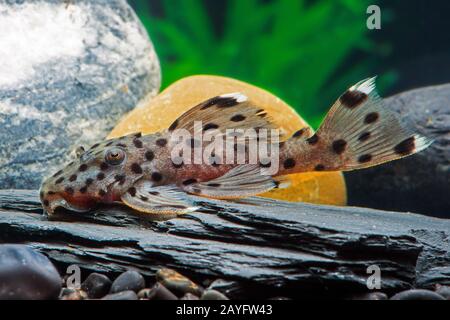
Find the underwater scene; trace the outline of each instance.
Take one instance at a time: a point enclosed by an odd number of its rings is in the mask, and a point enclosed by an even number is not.
[[[450,300],[450,21],[444,13],[450,12],[449,1],[277,0],[0,0],[0,166],[0,300],[154,300],[151,308],[177,318],[273,318],[298,312],[297,300],[333,301],[356,300]]]

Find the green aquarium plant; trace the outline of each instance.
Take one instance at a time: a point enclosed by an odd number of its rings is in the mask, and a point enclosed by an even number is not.
[[[307,1],[297,0],[246,0],[212,1],[190,0],[166,0],[157,2],[160,13],[156,14],[149,1],[137,1],[132,2],[153,40],[161,62],[163,73],[163,88],[183,77],[195,74],[212,74],[233,77],[262,87],[272,92],[293,106],[313,127],[317,127],[325,113],[338,95],[350,85],[377,72],[374,62],[379,50],[369,38],[366,25],[368,0]],[[211,5],[224,7],[220,14],[210,14]]]

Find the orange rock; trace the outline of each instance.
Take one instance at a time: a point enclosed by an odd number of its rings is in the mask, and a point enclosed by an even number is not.
[[[268,92],[252,85],[230,78],[215,76],[198,75],[185,78],[174,83],[150,101],[143,102],[123,118],[107,137],[112,138],[139,131],[143,134],[153,133],[166,128],[179,116],[200,102],[217,95],[234,92],[241,92],[248,96],[255,104],[264,108],[276,124],[289,136],[299,129],[308,125],[291,107],[281,100]],[[312,172],[291,175],[292,184],[289,188],[273,190],[262,195],[266,197],[290,201],[300,201],[314,203],[342,205],[346,205],[346,187],[342,172]]]

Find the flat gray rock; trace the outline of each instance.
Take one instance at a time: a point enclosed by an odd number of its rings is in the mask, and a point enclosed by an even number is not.
[[[81,144],[89,144],[104,137],[125,112],[135,107],[139,100],[156,94],[160,85],[160,66],[152,45],[144,28],[125,0],[87,0],[67,1],[53,0],[25,2],[19,0],[0,3],[0,107],[0,188],[38,188],[49,167],[55,168],[66,162],[72,149]]]
[[[368,169],[345,173],[348,191],[349,205],[362,206],[387,210],[418,212],[424,214],[441,217],[450,218],[450,84],[421,88],[399,94],[385,100],[386,107],[396,111],[408,123],[412,125],[414,130],[424,135],[435,139],[434,143],[424,151],[410,157]]]
[[[382,211],[363,208],[326,206],[268,200],[262,205],[256,205],[249,200],[244,204],[194,197],[195,204],[203,207],[202,211],[166,221],[150,221],[145,215],[137,216],[130,210],[122,206],[101,207],[86,214],[63,213],[54,221],[49,221],[42,213],[37,191],[3,190],[0,194],[0,242],[14,242],[26,244],[49,256],[58,265],[78,264],[86,275],[88,271],[116,274],[131,269],[147,276],[153,275],[162,267],[174,269],[199,284],[206,280],[224,279],[212,287],[231,298],[268,298],[276,296],[299,297],[343,297],[369,291],[367,285],[371,266],[380,269],[381,291],[392,294],[409,288],[432,288],[437,284],[450,284],[450,221],[416,214]]]

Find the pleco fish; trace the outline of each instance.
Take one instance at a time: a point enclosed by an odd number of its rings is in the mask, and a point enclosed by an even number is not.
[[[350,88],[335,102],[316,134],[307,129],[300,129],[291,138],[277,140],[269,136],[248,138],[245,144],[239,143],[239,129],[252,129],[258,133],[276,129],[264,111],[251,103],[244,94],[234,93],[214,97],[192,108],[175,121],[168,129],[158,133],[143,136],[139,133],[97,143],[87,150],[77,149],[77,159],[44,181],[39,194],[44,208],[50,215],[59,207],[82,212],[89,210],[99,203],[120,202],[140,212],[154,214],[181,214],[197,210],[188,194],[220,199],[241,198],[259,194],[285,185],[286,176],[293,173],[313,171],[345,171],[365,168],[411,155],[428,147],[432,141],[407,129],[392,112],[385,107],[375,91],[374,77],[360,82]],[[186,149],[180,148],[180,137],[173,138],[176,132],[191,133],[184,143],[187,148],[206,150],[208,143],[196,138],[199,130],[194,123],[201,123],[200,130],[203,134],[214,132],[219,137],[229,139],[234,133],[232,150],[237,151],[229,158],[226,148],[213,150],[208,161],[194,162],[194,152],[186,156]],[[274,152],[269,159],[258,154],[256,162],[249,162],[251,144],[265,142],[269,149]],[[272,166],[272,162],[279,164],[276,171],[268,174],[263,171]],[[247,162],[237,162],[238,154],[244,154]],[[181,149],[177,157],[173,155],[175,148]]]

